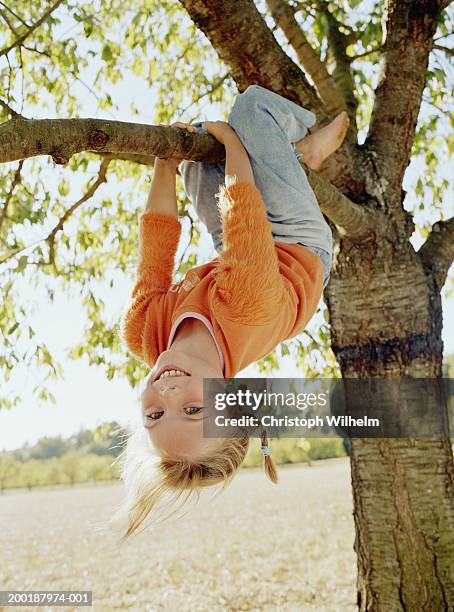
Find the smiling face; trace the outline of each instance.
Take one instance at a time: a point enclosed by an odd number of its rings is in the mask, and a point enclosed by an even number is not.
[[[203,378],[217,378],[221,377],[219,364],[213,364],[199,357],[174,349],[162,352],[151,372],[142,396],[143,422],[148,431],[153,444],[161,454],[174,459],[183,459],[193,461],[199,460],[213,452],[219,444],[219,440],[203,438],[203,429],[204,410],[203,401]]]

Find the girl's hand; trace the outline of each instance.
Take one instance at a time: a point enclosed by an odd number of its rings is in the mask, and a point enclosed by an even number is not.
[[[231,126],[227,123],[222,121],[207,121],[202,124],[202,126],[206,131],[217,139],[220,143],[225,144],[226,140],[233,137],[236,139],[238,138],[235,132]]]
[[[157,158],[156,162],[160,165],[169,167],[173,172],[177,172],[177,169],[182,160],[173,158]],[[166,126],[162,124],[159,125],[162,127],[168,127],[184,129],[191,133],[196,133],[197,129],[190,124],[185,123],[181,122],[173,122],[170,126]]]
[[[191,124],[180,122],[175,122],[170,125],[170,127],[175,128],[185,129],[190,132],[193,133],[197,133],[197,129],[196,127],[191,125]]]

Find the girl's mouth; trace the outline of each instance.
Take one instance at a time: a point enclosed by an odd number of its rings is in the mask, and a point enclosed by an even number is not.
[[[177,366],[173,365],[167,365],[162,368],[158,372],[155,377],[153,382],[166,378],[186,376],[190,376],[190,374],[185,371]]]

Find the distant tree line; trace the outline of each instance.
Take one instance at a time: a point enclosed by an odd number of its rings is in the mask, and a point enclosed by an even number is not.
[[[116,421],[112,421],[101,424],[93,430],[83,429],[67,438],[61,436],[45,437],[39,439],[37,443],[31,446],[27,444],[20,448],[11,452],[12,456],[19,461],[24,462],[32,459],[41,460],[61,457],[67,453],[78,451],[84,454],[105,455],[116,457],[121,453],[127,432]]]
[[[84,429],[67,438],[59,436],[41,438],[35,445],[25,445],[19,449],[0,453],[0,493],[7,488],[23,487],[31,490],[38,486],[65,484],[73,485],[77,483],[92,481],[93,482],[116,479],[119,475],[118,465],[115,461],[122,451],[127,433],[116,421],[101,424],[93,430]]]
[[[119,466],[116,460],[122,452],[128,432],[113,420],[100,425],[93,430],[84,429],[67,438],[57,436],[40,438],[35,445],[25,445],[19,449],[0,453],[0,493],[10,488],[24,488],[31,490],[39,486],[60,485],[73,485],[84,482],[108,481],[119,477]],[[286,439],[272,441],[273,456],[279,464],[305,462],[309,464],[315,460],[346,455],[341,438],[328,439]],[[248,467],[259,466],[262,460],[261,452],[258,444],[252,444],[244,465]]]

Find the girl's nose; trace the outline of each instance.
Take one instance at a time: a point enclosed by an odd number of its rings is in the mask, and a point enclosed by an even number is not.
[[[172,386],[166,386],[159,389],[159,393],[162,395],[164,395],[167,391],[174,390],[178,387]]]

